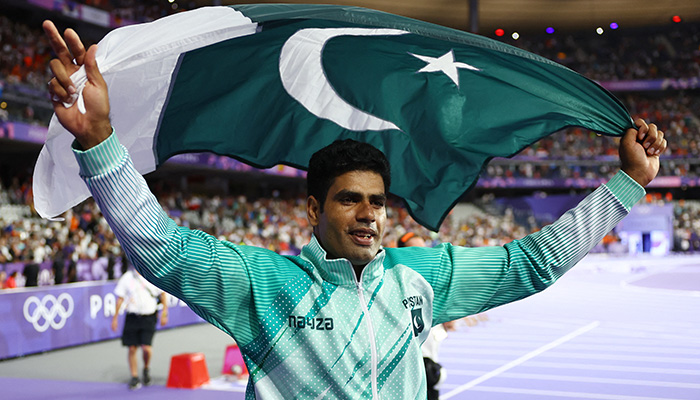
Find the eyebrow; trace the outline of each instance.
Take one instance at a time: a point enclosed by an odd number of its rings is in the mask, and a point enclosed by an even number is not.
[[[337,192],[333,198],[336,200],[340,200],[341,198],[348,197],[352,198],[354,200],[358,200],[364,198],[363,194],[358,192],[344,189]],[[382,193],[383,194],[372,194],[368,197],[370,201],[379,201],[386,202],[387,198],[386,194]]]
[[[373,195],[370,195],[370,201],[380,201],[384,203],[387,201],[387,197],[386,194],[377,194]]]

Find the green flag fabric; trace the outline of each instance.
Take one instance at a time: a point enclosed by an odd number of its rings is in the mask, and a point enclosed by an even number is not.
[[[605,135],[619,135],[634,125],[627,111],[612,94],[588,79],[552,61],[487,38],[389,14],[355,7],[296,5],[243,5],[205,8],[207,13],[226,14],[238,21],[235,35],[184,51],[171,50],[172,68],[162,73],[168,79],[157,84],[155,108],[147,95],[141,105],[137,93],[124,93],[119,84],[126,72],[116,66],[103,72],[108,82],[113,109],[120,109],[116,99],[129,99],[129,112],[151,112],[148,132],[137,132],[151,148],[130,149],[134,158],[141,155],[152,158],[138,171],[145,173],[179,153],[208,151],[232,157],[263,169],[281,163],[304,169],[314,152],[336,140],[349,138],[370,143],[385,152],[392,166],[392,193],[404,199],[413,218],[434,231],[462,195],[474,186],[484,165],[493,157],[509,157],[545,136],[569,126],[580,126]],[[139,126],[123,132],[115,115],[113,122],[122,143],[140,142],[123,137],[143,129]],[[167,18],[155,22],[181,30],[186,22],[170,23]],[[50,204],[45,214],[53,214],[67,205]],[[119,40],[109,39],[109,48],[120,48]],[[135,87],[149,87],[149,78]]]

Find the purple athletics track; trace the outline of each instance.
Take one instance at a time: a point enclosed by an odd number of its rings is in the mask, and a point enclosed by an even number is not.
[[[619,258],[595,255],[588,257],[558,283],[541,294],[459,322],[457,331],[451,333],[441,347],[440,360],[449,374],[441,389],[441,399],[482,400],[604,399],[609,400],[700,400],[700,256],[634,257]],[[202,324],[157,332],[152,370],[155,385],[130,392],[127,388],[126,351],[114,340],[14,359],[0,361],[0,382],[3,399],[125,399],[243,399],[244,383],[229,383],[220,378],[225,347],[231,340],[210,325]],[[187,352],[204,352],[212,382],[204,388],[192,390],[166,388],[170,356]]]

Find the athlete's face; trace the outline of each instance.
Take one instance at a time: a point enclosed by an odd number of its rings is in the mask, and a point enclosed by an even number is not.
[[[336,177],[327,194],[323,210],[320,210],[318,201],[311,195],[307,202],[307,212],[309,220],[314,229],[314,233],[330,259],[341,258],[346,258],[355,266],[364,266],[374,258],[380,248],[384,232],[386,217],[386,196],[383,179],[379,174],[369,171],[352,171]]]

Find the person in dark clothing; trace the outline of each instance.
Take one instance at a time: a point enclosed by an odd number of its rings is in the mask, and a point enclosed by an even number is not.
[[[38,283],[39,265],[35,263],[31,263],[24,266],[23,273],[25,277],[25,287],[37,287]]]
[[[58,285],[64,283],[65,269],[65,259],[60,255],[52,262],[52,270],[54,277],[54,284]]]
[[[116,260],[114,256],[113,255],[109,255],[108,259],[108,263],[106,268],[107,276],[107,280],[111,280],[115,279],[115,274],[114,276]]]
[[[68,266],[67,273],[67,283],[71,283],[76,282],[78,281],[77,272],[77,267],[76,262],[71,260]]]

